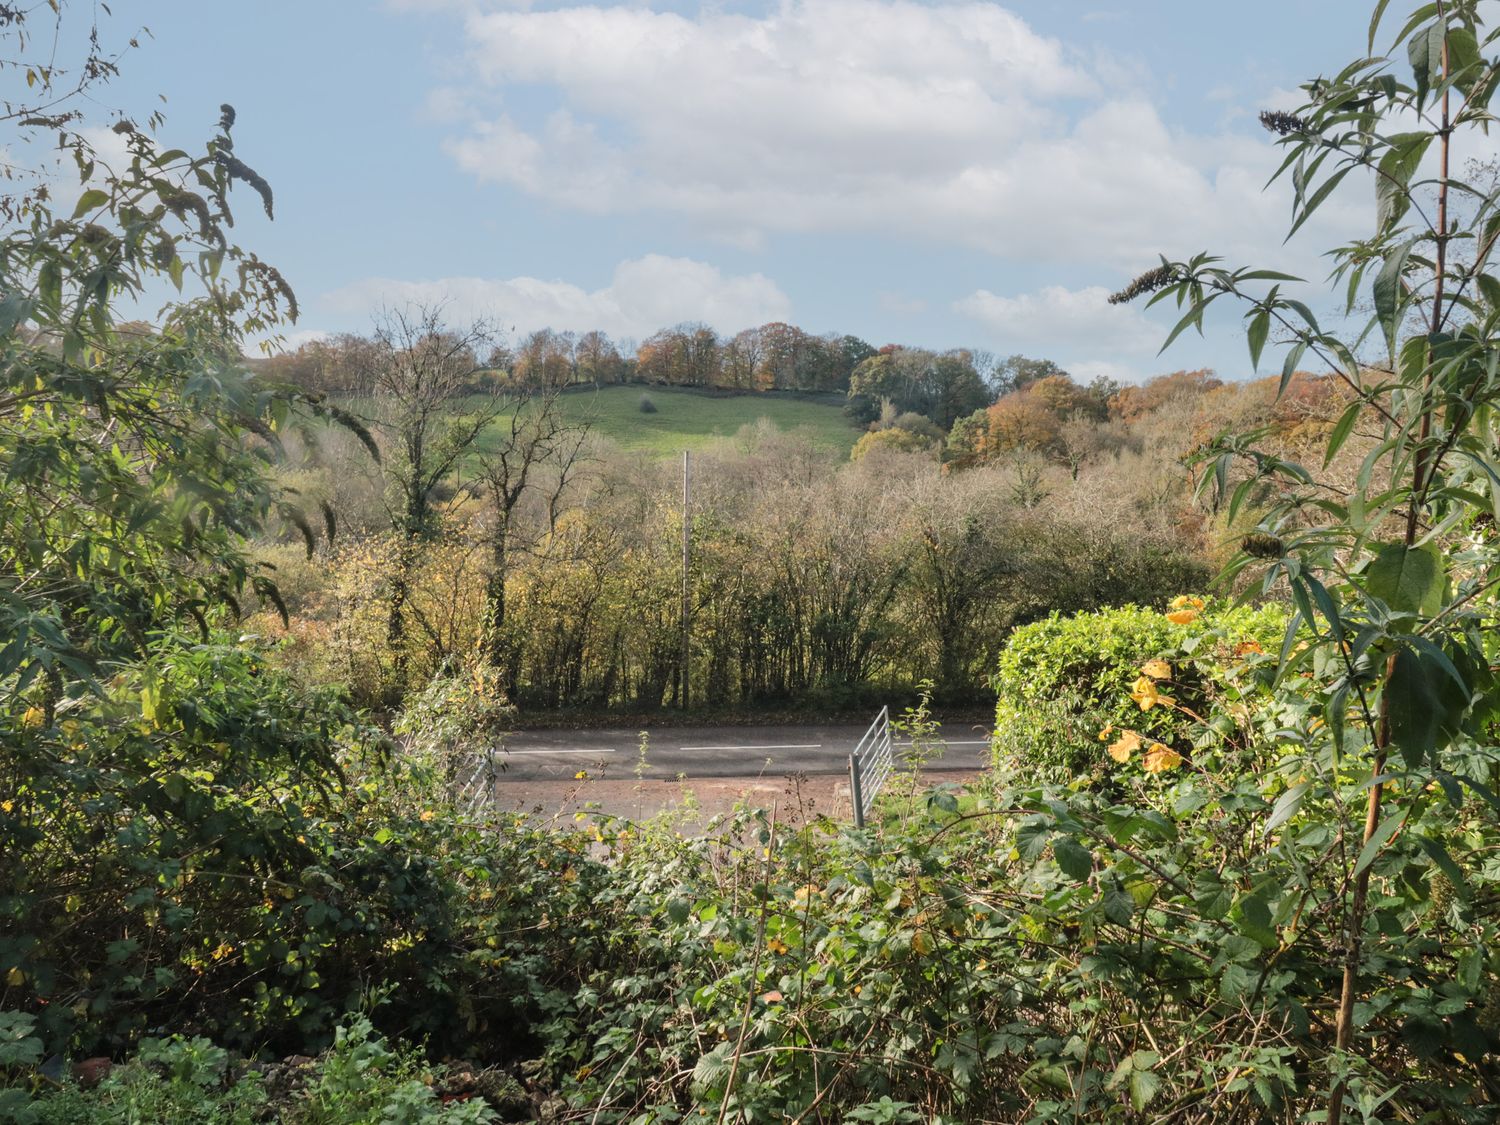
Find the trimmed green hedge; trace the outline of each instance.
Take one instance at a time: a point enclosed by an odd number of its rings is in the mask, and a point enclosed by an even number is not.
[[[1170,745],[1183,742],[1191,720],[1179,710],[1161,706],[1142,711],[1130,694],[1146,660],[1164,659],[1172,666],[1172,676],[1161,684],[1161,692],[1200,714],[1235,652],[1252,642],[1274,655],[1286,629],[1286,613],[1275,605],[1256,608],[1193,599],[1203,605],[1191,621],[1175,622],[1163,611],[1131,605],[1065,616],[1056,615],[1016,630],[1002,652],[994,681],[998,696],[993,748],[997,766],[1041,771],[1048,776],[1091,773],[1105,761],[1099,733],[1110,726],[1131,729]]]

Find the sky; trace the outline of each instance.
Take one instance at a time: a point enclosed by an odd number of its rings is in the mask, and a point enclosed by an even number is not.
[[[1323,278],[1322,251],[1373,224],[1368,185],[1352,184],[1287,245],[1288,189],[1263,190],[1279,152],[1255,119],[1260,108],[1295,106],[1297,84],[1364,54],[1367,0],[1257,0],[1256,4],[1173,0],[927,0],[820,0],[582,3],[482,0],[258,0],[252,5],[179,0],[115,0],[105,36],[150,29],[99,102],[139,117],[160,104],[171,144],[207,139],[224,101],[237,107],[236,152],[273,184],[276,222],[242,202],[237,241],[281,268],[304,310],[289,343],[334,331],[366,331],[381,305],[445,300],[450,319],[484,318],[507,332],[602,329],[627,342],[680,322],[705,321],[726,335],[771,319],[886,343],[1048,356],[1078,375],[1136,381],[1164,371],[1207,366],[1232,379],[1252,374],[1238,317],[1226,315],[1156,356],[1173,318],[1160,310],[1108,306],[1104,297],[1159,260],[1209,250],[1231,261]]]

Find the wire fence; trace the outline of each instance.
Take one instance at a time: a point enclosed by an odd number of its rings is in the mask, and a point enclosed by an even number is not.
[[[856,827],[863,827],[875,799],[895,768],[894,747],[888,707],[883,707],[849,757],[851,799]]]

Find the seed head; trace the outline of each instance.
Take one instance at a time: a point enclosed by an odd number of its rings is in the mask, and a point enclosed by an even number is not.
[[[1241,550],[1246,554],[1254,558],[1267,559],[1280,558],[1284,552],[1284,543],[1280,538],[1266,534],[1254,533],[1244,537],[1241,542]]]
[[[1133,280],[1123,289],[1115,293],[1107,299],[1111,305],[1127,303],[1139,296],[1156,291],[1176,280],[1176,273],[1172,268],[1164,264],[1140,275]]]
[[[1304,134],[1310,131],[1309,127],[1306,121],[1294,114],[1283,111],[1262,111],[1259,115],[1259,119],[1264,128],[1283,137],[1295,134]]]

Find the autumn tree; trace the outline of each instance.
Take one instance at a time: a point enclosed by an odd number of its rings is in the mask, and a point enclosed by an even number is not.
[[[759,328],[749,328],[740,332],[724,345],[724,378],[727,386],[739,390],[753,390],[758,388],[759,375],[765,360],[765,343]]]
[[[575,365],[578,378],[599,387],[620,382],[623,372],[623,363],[619,350],[606,334],[597,330],[592,330],[580,336],[574,349]]]
[[[387,512],[398,543],[395,567],[390,579],[386,640],[392,656],[394,692],[404,690],[408,604],[412,576],[422,545],[436,534],[436,499],[441,489],[506,407],[506,398],[494,392],[461,399],[482,369],[478,356],[487,354],[492,345],[490,329],[481,322],[457,329],[447,324],[439,307],[423,306],[385,311],[376,323],[370,389],[376,425],[386,442]]]
[[[987,381],[996,399],[1021,390],[1041,379],[1058,376],[1067,376],[1067,372],[1051,359],[1035,359],[1016,354],[992,363],[987,373]]]
[[[1110,412],[1129,423],[1161,408],[1169,402],[1187,398],[1193,398],[1224,385],[1211,368],[1193,370],[1182,370],[1154,377],[1141,385],[1123,387],[1114,395],[1109,404]]]
[[[565,386],[572,381],[575,370],[575,342],[571,333],[542,329],[530,333],[516,349],[510,364],[511,373],[521,381],[540,385]]]
[[[848,392],[851,397],[862,397],[876,401],[889,400],[899,412],[912,412],[924,415],[946,430],[958,419],[987,404],[989,397],[968,352],[959,350],[939,354],[916,348],[893,347],[884,349],[862,361],[852,373]]]

